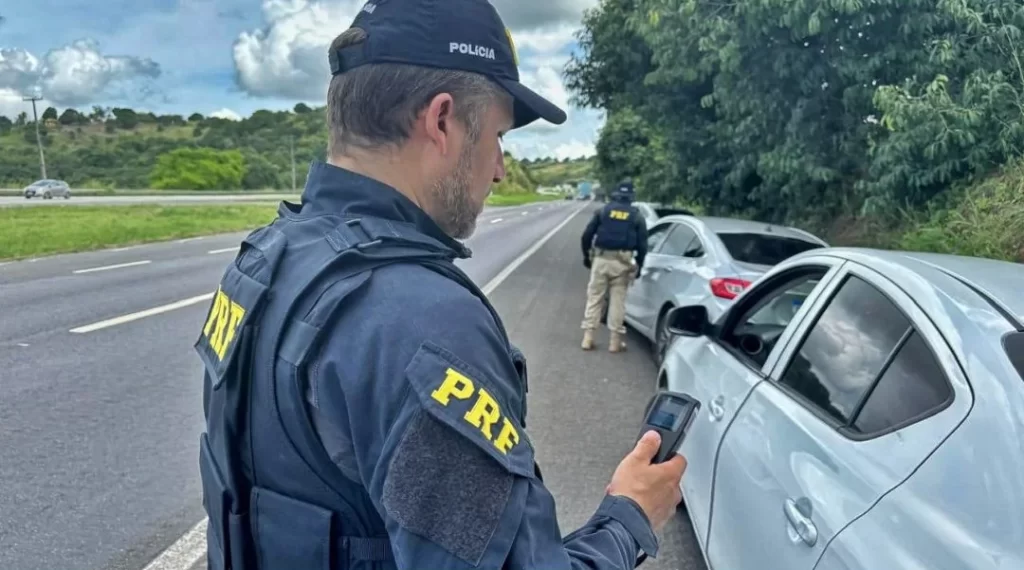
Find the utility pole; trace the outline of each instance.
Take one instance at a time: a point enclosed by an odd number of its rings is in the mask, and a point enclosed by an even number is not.
[[[47,177],[44,152],[40,134],[38,118],[36,107],[36,102],[43,98],[36,96],[23,98],[24,101],[31,101],[32,103],[37,143],[40,157],[41,179],[46,179]]]
[[[296,171],[295,160],[294,139],[294,135],[289,137],[290,145],[291,161],[292,189],[294,193],[296,190]]]

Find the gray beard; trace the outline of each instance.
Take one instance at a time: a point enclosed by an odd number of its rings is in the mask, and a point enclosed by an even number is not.
[[[455,169],[451,174],[434,184],[432,194],[438,206],[438,224],[445,233],[455,239],[467,239],[475,232],[477,218],[480,212],[473,203],[470,194],[470,176],[471,170],[470,147],[468,144],[461,154]]]

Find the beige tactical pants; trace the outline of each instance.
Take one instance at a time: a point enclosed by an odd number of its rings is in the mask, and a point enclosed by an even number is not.
[[[582,328],[586,330],[596,330],[599,325],[607,294],[609,302],[607,324],[610,331],[625,335],[626,331],[624,324],[625,302],[627,290],[633,279],[635,268],[632,261],[632,251],[608,251],[594,250],[592,258],[591,274],[588,286],[586,307]]]

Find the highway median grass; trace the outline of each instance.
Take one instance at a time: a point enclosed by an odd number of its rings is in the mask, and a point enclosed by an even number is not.
[[[184,205],[125,205],[18,207],[0,208],[0,260],[14,260],[53,254],[76,252],[253,229],[272,221],[276,215],[277,202],[264,203]],[[540,201],[556,200],[561,196],[530,194],[493,195],[486,202],[491,206],[514,206]]]
[[[61,206],[0,208],[0,260],[12,260],[51,254],[83,251],[226,232],[249,230],[268,223],[276,217],[276,204],[217,204],[204,205],[158,206],[154,205],[108,206]]]
[[[499,207],[508,206],[516,206],[536,202],[543,202],[563,199],[563,195],[555,195],[531,193],[521,193],[519,194],[493,194],[487,198],[487,205]]]

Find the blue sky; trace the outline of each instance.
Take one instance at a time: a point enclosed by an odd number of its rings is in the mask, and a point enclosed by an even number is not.
[[[323,105],[328,77],[325,50],[331,39],[348,26],[363,2],[355,0],[28,0],[2,3],[0,17],[0,113],[12,117],[32,107],[21,98],[36,91],[44,97],[44,104],[88,110],[92,105],[125,106],[162,113],[246,116],[258,109],[289,109],[300,101],[313,105]],[[519,157],[557,156],[561,158],[590,155],[602,120],[600,112],[571,108],[560,74],[575,45],[572,34],[578,27],[583,10],[596,4],[596,0],[492,0],[513,34],[519,52],[521,80],[568,110],[568,122],[557,128],[540,122],[506,136],[506,146]]]

